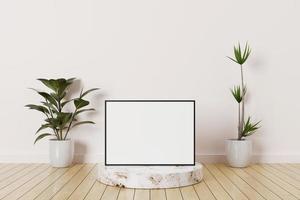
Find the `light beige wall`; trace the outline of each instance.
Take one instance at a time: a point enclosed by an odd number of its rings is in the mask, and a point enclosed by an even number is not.
[[[98,124],[94,127],[87,126],[73,130],[72,137],[77,143],[76,155],[78,160],[95,161],[103,154],[104,122],[103,99],[110,98],[197,99],[197,154],[204,160],[221,160],[224,153],[224,139],[235,137],[236,131],[237,107],[228,89],[239,82],[239,67],[227,59],[226,55],[232,55],[233,43],[249,41],[254,51],[245,67],[246,79],[249,93],[246,111],[262,122],[262,127],[256,135],[251,138],[255,144],[254,151],[258,160],[271,161],[300,161],[300,135],[299,131],[300,93],[300,65],[299,61],[300,49],[300,4],[298,0],[254,0],[250,1],[238,0],[219,1],[179,0],[112,0],[108,1],[100,0],[1,0],[0,5],[0,67],[1,71],[0,88],[0,126],[0,161],[46,161],[48,151],[47,141],[42,141],[33,147],[34,133],[41,121],[38,113],[28,111],[22,106],[38,101],[38,97],[26,88],[31,87],[42,88],[35,79],[41,77],[79,77],[86,87],[102,87],[101,92],[92,98],[93,104],[99,111],[91,116]]]

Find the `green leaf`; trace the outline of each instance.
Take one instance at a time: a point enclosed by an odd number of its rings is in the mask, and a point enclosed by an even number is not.
[[[49,94],[45,92],[38,92],[38,94],[39,94],[43,97],[44,97],[45,100],[52,104],[56,107],[57,107],[57,103],[55,98]]]
[[[240,86],[234,86],[233,90],[232,88],[231,91],[231,92],[236,101],[239,103],[243,100],[243,94],[242,96]]]
[[[46,87],[47,87],[56,92],[57,92],[58,89],[58,85],[56,80],[52,79],[43,79],[41,78],[37,80],[41,81]]]
[[[40,135],[35,139],[34,144],[39,140],[47,136],[49,136],[54,135],[49,133],[45,133]]]
[[[89,93],[93,91],[99,90],[101,88],[93,88],[91,89],[90,89],[81,94],[80,98],[81,96],[81,98],[88,94]]]
[[[53,113],[58,113],[58,111],[56,107],[52,104],[47,102],[41,102],[42,104],[48,108],[50,108]]]
[[[236,60],[228,56],[226,57],[228,58],[237,63],[238,63]]]
[[[88,105],[89,105],[89,101],[84,100],[80,98],[74,100],[74,104],[77,110],[78,109],[79,109]]]
[[[61,112],[56,114],[58,115],[57,116],[53,118],[46,119],[45,121],[51,125],[51,127],[59,130],[63,129],[63,127],[65,127],[71,120],[73,113],[69,113]]]
[[[67,80],[63,78],[58,78],[60,79],[37,79],[40,81],[46,86],[55,92],[58,96],[58,97],[62,99],[62,96],[64,96],[64,92],[68,86],[72,84],[75,79],[76,78],[72,78]]]
[[[251,121],[251,119],[249,116],[246,122],[244,122],[244,130],[242,132],[242,136],[245,137],[249,136],[256,132],[257,130],[257,129],[261,128],[257,125],[259,125],[260,121],[253,124]]]
[[[237,46],[234,46],[234,55],[235,59],[234,59],[230,57],[228,57],[228,58],[237,63],[241,65],[242,65],[246,62],[248,58],[251,53],[251,50],[247,42],[243,50],[242,51],[241,46],[239,42]]]
[[[73,127],[84,124],[96,124],[94,122],[90,121],[83,121],[76,123],[71,127]]]
[[[24,107],[28,107],[30,109],[36,110],[41,112],[45,114],[49,114],[49,110],[45,107],[40,105],[29,104]]]
[[[68,113],[62,112],[57,114],[57,118],[59,126],[59,127],[63,127],[68,123],[69,123],[72,117],[73,113]]]
[[[96,110],[92,108],[88,109],[84,109],[80,110],[75,113],[75,116],[83,112],[94,111]]]
[[[51,124],[45,124],[41,125],[41,126],[36,132],[36,134],[42,130],[48,128],[52,128]]]

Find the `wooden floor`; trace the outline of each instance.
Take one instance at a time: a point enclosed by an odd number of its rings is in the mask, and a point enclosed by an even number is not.
[[[267,164],[253,165],[245,169],[230,168],[223,164],[211,164],[205,165],[204,172],[204,178],[202,182],[193,186],[170,189],[152,190],[127,189],[115,187],[107,186],[96,181],[97,168],[95,164],[78,164],[68,168],[53,168],[46,164],[0,164],[0,199],[5,199],[9,200],[20,199],[29,200],[34,199],[41,200],[54,199],[58,200],[62,199],[79,200],[83,199],[90,200],[102,199],[103,200],[131,200],[135,199],[140,200],[158,200],[163,199],[178,200],[182,199],[189,200],[202,200],[218,199],[222,200],[233,199],[239,200],[248,199],[258,200],[263,199],[275,200],[278,199],[300,199],[300,164]]]

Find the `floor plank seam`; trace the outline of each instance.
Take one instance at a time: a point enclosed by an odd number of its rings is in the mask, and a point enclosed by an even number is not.
[[[2,199],[9,195],[13,192],[21,187],[32,180],[33,179],[43,173],[45,171],[42,171],[32,177],[21,185],[16,188],[12,191],[10,192],[2,198],[0,199]],[[47,176],[38,183],[33,186],[35,186],[44,180]],[[49,165],[45,170],[49,169],[50,167]],[[51,173],[51,174],[55,172],[56,170]]]
[[[50,199],[50,200],[54,198],[66,185],[70,182],[72,178],[78,174],[82,169],[85,165],[86,167],[86,164],[84,164],[77,172],[70,177],[70,179],[61,186],[57,192],[56,190],[56,192]]]
[[[184,199],[180,186],[179,189],[181,196],[182,200],[184,200]]]
[[[91,190],[94,186],[95,185],[97,180],[95,180],[93,184],[91,186],[88,191],[83,198],[83,200],[85,200],[88,195],[89,194]]]
[[[30,190],[25,191],[20,197],[16,198],[19,199],[23,196],[25,195],[33,189],[36,188],[34,187],[38,185],[46,179],[49,177],[47,175],[46,177],[41,180],[41,181],[34,185],[35,186],[28,189]],[[50,175],[55,173],[57,170],[57,169],[52,173]]]
[[[251,168],[254,170],[258,173],[260,174],[276,185],[291,195],[298,199],[299,199],[298,197],[293,194],[289,191],[284,188],[279,184],[275,181],[268,177],[262,173],[258,171],[254,168]],[[272,174],[276,177],[283,181],[284,182],[292,187],[294,187],[296,190],[297,188],[292,185],[289,183],[283,180],[279,177],[272,173],[268,170],[264,169],[267,171]]]
[[[85,178],[78,184],[68,197],[69,198],[65,198],[68,200],[76,190],[82,183],[92,172],[96,166],[95,164],[87,174]]]
[[[250,174],[248,172],[244,171],[246,173],[256,181],[262,185],[262,186],[268,190],[273,194],[277,196],[278,198],[283,199],[279,196],[281,195],[279,195],[275,192],[272,190],[267,186],[256,178]]]
[[[298,186],[296,186],[287,181],[282,177],[278,176],[279,175],[274,172],[263,166],[261,167],[268,171],[275,176],[280,179],[284,182],[285,182],[299,190]],[[283,175],[288,177],[294,181],[298,181],[297,182],[299,181],[295,179],[290,177],[290,176],[284,173],[283,173],[279,170],[270,166],[268,167],[270,167],[274,170],[278,172],[283,174]]]
[[[285,165],[282,165],[280,164],[281,167],[284,168],[291,173],[296,174],[294,175],[300,176],[300,172],[299,174],[296,172],[295,172],[289,168]]]
[[[8,171],[11,170],[15,169],[15,168],[19,166],[17,165],[15,165],[11,166],[11,168],[10,168],[9,164],[8,166],[5,167],[9,169],[5,169],[3,172],[1,169],[0,174],[0,175],[3,174]]]
[[[43,191],[38,194],[40,195],[38,195],[33,199],[36,199],[45,191],[59,180],[60,177],[61,179],[61,176],[57,179],[43,190]],[[73,176],[77,174],[82,168],[83,166],[70,178],[69,182],[71,180]],[[56,192],[56,193],[60,191],[60,190],[67,182]],[[55,194],[49,198],[52,199],[55,195]],[[67,170],[66,173],[71,169],[71,168]]]
[[[234,174],[240,178],[250,187],[254,190],[261,196],[262,196],[262,198],[266,199],[260,192],[256,190],[256,188],[250,185],[247,181],[248,180],[246,180],[242,177],[238,175],[235,171],[229,168],[229,170],[231,170]],[[266,189],[270,192],[279,197],[280,198],[277,194],[273,193],[270,189],[266,187],[255,179],[258,183],[259,183]]]
[[[107,184],[105,187],[105,188],[100,197],[99,200],[101,200],[107,188]]]
[[[17,178],[7,185],[5,185],[5,186],[0,188],[0,190],[1,190],[16,182],[17,181],[27,175],[35,169],[39,167],[40,165],[37,166],[27,172],[21,176]],[[12,174],[15,175],[17,174]]]
[[[246,171],[243,171],[246,173],[258,182],[273,193],[273,194],[277,196],[281,199],[282,199],[282,197],[276,193],[263,183],[255,177],[250,174]]]
[[[248,195],[243,192],[240,188],[240,187],[235,184],[221,169],[217,166],[215,165],[216,168],[230,181],[243,195],[249,200],[249,199]]]
[[[56,180],[55,178],[51,184],[50,184],[38,194],[37,195],[34,199],[35,199],[49,187],[53,184],[62,176],[70,170],[69,168],[68,170],[67,170],[56,178]],[[21,198],[34,189],[34,187],[32,188],[25,193],[21,196],[17,199],[20,199]],[[44,180],[48,178],[47,176],[45,179],[40,182],[40,183],[44,181]]]
[[[223,189],[229,196],[232,200],[235,200],[233,198],[224,187],[215,176],[206,166],[205,167],[214,178]]]
[[[0,180],[0,182],[4,181],[4,179],[7,179],[15,175],[29,167],[31,166],[24,166],[24,167],[19,169],[18,171],[14,172],[14,174],[12,174]],[[14,169],[18,167],[17,165]],[[1,189],[1,188],[0,187],[0,189]]]
[[[278,167],[274,167],[273,165],[268,165],[268,167],[272,168],[274,170],[278,171],[282,173],[286,176],[287,176],[295,181],[299,182],[300,184],[300,178],[298,180],[297,178],[296,180],[295,176],[297,175],[298,176],[298,174],[292,172],[288,169],[284,168],[287,170],[285,172],[284,170],[281,170],[281,169],[281,165],[279,170]],[[290,171],[288,172],[293,173],[294,177],[290,174],[286,172],[287,171]],[[299,178],[300,176],[299,174]],[[285,167],[282,167],[283,168]]]
[[[210,192],[216,200],[217,200],[217,199],[215,195],[211,190],[211,188],[209,188],[205,180],[202,180]]]
[[[294,167],[293,165],[289,164],[288,165],[290,170],[291,170],[295,173],[299,175],[300,175],[300,170],[299,169]]]
[[[133,189],[134,193],[133,191],[133,196],[132,200],[134,200],[135,196],[136,189]]]

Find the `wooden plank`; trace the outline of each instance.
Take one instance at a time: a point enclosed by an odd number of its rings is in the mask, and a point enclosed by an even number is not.
[[[199,183],[195,185],[194,184],[194,188],[196,192],[200,198],[202,200],[212,200],[216,199],[213,195],[204,181],[204,180]]]
[[[101,200],[115,200],[119,197],[118,196],[120,189],[119,187],[107,186],[105,191],[104,192],[103,197],[102,195]]]
[[[275,169],[279,169],[283,172],[284,172],[297,180],[300,181],[300,170],[299,170],[288,164],[275,164],[271,166],[277,168]]]
[[[223,173],[226,176],[234,183],[236,187],[237,187],[246,195],[248,199],[252,200],[263,200],[264,198],[254,189],[242,179],[227,167],[223,164],[220,164],[216,165]]]
[[[1,175],[0,173],[0,185],[2,182],[6,182],[7,179],[12,176],[15,175],[21,171],[25,169],[25,168],[31,166],[28,164],[21,164],[19,165],[15,165],[17,166],[10,168],[12,169],[8,169],[8,171],[4,171]]]
[[[67,199],[72,193],[86,177],[91,171],[95,166],[95,164],[87,164],[81,168],[79,172],[70,179],[70,181],[63,186],[52,198],[52,200],[56,200]]]
[[[283,173],[281,168],[279,169],[274,166],[263,164],[264,165],[260,165],[275,175],[279,177],[287,182],[292,185],[299,189],[300,189],[300,181],[296,179],[296,174],[295,176],[292,172],[292,175],[288,175],[285,173]]]
[[[281,179],[274,174],[269,171],[265,168],[261,166],[255,165],[253,165],[252,168],[256,170],[259,173],[266,177],[274,183],[296,197],[300,199],[300,190],[299,190],[291,185],[287,182],[282,179]]]
[[[144,189],[135,189],[135,191],[134,200],[149,200],[150,198],[150,190]]]
[[[68,200],[75,200],[84,199],[87,194],[90,190],[94,184],[96,179],[98,169],[96,165],[91,172],[84,180],[76,189],[69,198]]]
[[[43,191],[53,183],[59,178],[66,172],[70,169],[66,168],[58,168],[54,173],[50,175],[45,179],[39,183],[39,184],[32,188],[27,192],[21,196],[23,200],[30,200],[34,199]],[[55,169],[57,168],[52,168]]]
[[[166,200],[166,196],[165,191],[164,189],[152,189],[154,190],[150,190],[150,199],[153,200]]]
[[[291,163],[290,165],[300,170],[300,163]]]
[[[43,200],[50,199],[71,179],[74,175],[78,173],[78,171],[85,165],[81,164],[77,164],[79,165],[76,165],[69,170],[62,176],[56,181],[52,184],[45,190],[34,199],[39,200]]]
[[[122,188],[121,188],[119,193],[118,200],[133,200],[134,196],[134,191],[135,193],[134,189]]]
[[[3,167],[4,168],[9,164],[7,163],[0,163],[0,171]]]
[[[100,199],[102,196],[107,186],[103,184],[98,181],[95,181],[95,182],[92,187],[90,191],[89,191],[87,195],[84,199],[85,200],[91,200]]]
[[[269,165],[269,166],[274,168],[289,176],[289,177],[294,179],[298,181],[299,183],[300,179],[300,174],[297,173],[291,170],[287,167],[285,166],[287,165],[276,164],[273,164]]]
[[[41,164],[31,164],[33,165],[28,165],[24,168],[21,168],[21,170],[18,170],[15,174],[11,175],[4,180],[3,179],[0,183],[0,189],[1,189],[7,186],[17,180],[24,176],[31,171],[38,167]],[[11,172],[10,170],[9,172]]]
[[[84,199],[88,200],[101,199],[117,199],[122,200],[126,199],[145,200],[157,200],[162,199],[181,200],[186,199],[190,200],[199,199],[204,200],[239,198],[233,194],[239,192],[244,195],[242,198],[262,200],[263,199],[273,200],[284,199],[300,199],[300,189],[296,187],[299,183],[300,171],[299,165],[291,164],[268,164],[254,165],[248,168],[243,169],[231,168],[224,165],[225,164],[207,165],[204,169],[204,177],[201,183],[195,185],[181,188],[146,190],[138,190],[113,187],[104,185],[96,180],[97,168],[93,165],[89,168],[85,165],[76,165],[71,168],[64,168],[60,169],[48,167],[50,165],[38,164],[0,164],[0,178],[4,179],[0,182],[0,199],[10,200],[19,199],[29,200],[30,199],[63,199],[80,200]]]
[[[296,198],[292,195],[274,183],[270,180],[253,169],[249,167],[250,168],[245,168],[244,171],[251,175],[253,177],[258,181],[268,188],[269,189],[274,193],[278,195],[280,197],[287,200],[290,199],[295,200]]]
[[[205,182],[216,199],[221,200],[231,200],[231,197],[229,195],[218,182],[214,177],[207,169],[205,166],[203,169],[204,174],[203,181],[205,181]]]
[[[6,199],[9,200],[16,199],[23,195],[26,192],[36,185],[42,180],[48,176],[56,170],[57,169],[50,168],[50,166],[45,164],[40,166],[34,170],[24,176],[6,187],[1,190],[0,191],[0,198]]]
[[[274,193],[265,186],[258,181],[254,178],[244,171],[244,169],[234,168],[228,168],[231,170],[235,173],[246,182],[260,194],[266,199],[269,200],[280,200],[281,198]]]
[[[207,168],[213,175],[223,187],[232,198],[232,199],[241,200],[247,200],[247,197],[231,182],[216,166],[212,164],[209,164],[205,166],[207,167]]]
[[[193,186],[190,186],[186,187],[182,187],[180,188],[182,196],[183,196],[183,199],[190,200],[199,200],[198,196]]]
[[[296,167],[298,166],[295,164],[286,164],[283,166],[290,168],[288,169],[292,169],[295,173],[300,174],[300,167]]]
[[[7,171],[12,169],[20,165],[21,164],[2,164],[2,166],[0,170],[0,174],[6,173]]]
[[[180,189],[178,188],[172,188],[170,189],[166,189],[166,198],[169,200],[181,200],[183,199],[181,193]]]
[[[40,174],[29,181],[12,192],[3,199],[11,200],[16,199],[17,199],[24,195],[25,193],[29,191],[33,188],[34,188],[39,184],[46,178],[50,176],[57,171],[57,170],[58,169],[49,167],[49,168]]]

